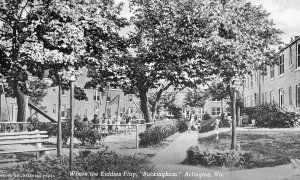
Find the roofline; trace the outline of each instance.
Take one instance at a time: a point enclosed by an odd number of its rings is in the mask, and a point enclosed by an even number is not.
[[[279,54],[295,43],[300,39],[300,36],[294,40],[285,46],[285,47],[280,50],[279,50],[278,54]]]

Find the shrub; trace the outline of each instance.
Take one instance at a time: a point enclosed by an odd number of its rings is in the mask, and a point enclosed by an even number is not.
[[[293,112],[289,112],[279,109],[277,106],[273,105],[260,105],[262,106],[242,108],[242,112],[247,114],[248,115],[250,119],[254,119],[256,120],[255,124],[259,127],[278,128],[282,128],[291,127],[293,123],[293,121],[297,115],[297,114]]]
[[[126,156],[118,154],[114,152],[103,151],[93,152],[85,150],[85,151],[80,152],[78,156],[75,156],[73,163],[74,165],[72,170],[81,173],[87,172],[98,173],[97,179],[103,177],[100,176],[101,172],[111,172],[122,173],[125,171],[132,173],[140,174],[140,172],[152,172],[148,162],[144,159],[133,156]],[[12,174],[15,178],[17,174],[22,175],[26,174],[30,174],[42,178],[33,178],[35,179],[90,179],[90,177],[77,177],[73,176],[72,178],[69,177],[70,174],[69,169],[69,158],[65,156],[61,157],[60,159],[55,156],[44,157],[46,159],[32,160],[27,163],[19,165],[16,167],[7,168],[5,171],[6,174]],[[119,179],[126,179],[126,177],[122,175]],[[47,174],[53,177],[42,177]],[[142,177],[136,177],[136,179],[140,179]],[[128,179],[133,179],[132,177],[128,177]],[[21,179],[27,179],[25,178],[18,178]]]
[[[250,165],[251,165],[251,161],[252,157],[250,153],[248,152],[231,150],[219,151],[214,150],[214,151],[205,150],[201,151],[200,150],[198,146],[191,146],[187,151],[187,156],[184,162],[184,163],[192,165],[199,165],[207,167],[246,167]]]
[[[206,111],[205,114],[204,114],[202,119],[204,120],[208,120],[212,118],[211,117]]]
[[[98,131],[97,129],[93,129],[92,126],[92,124],[88,124],[85,122],[78,122],[75,127],[74,136],[81,141],[81,145],[95,145],[99,139],[100,141],[102,137],[101,135]]]
[[[159,121],[159,122],[153,125],[144,132],[142,132],[139,134],[140,140],[139,144],[141,145],[139,146],[146,146],[153,145],[158,143],[162,140],[177,132],[178,130],[178,122],[177,120],[167,119],[165,120]]]
[[[186,119],[184,118],[179,118],[178,123],[178,130],[180,133],[184,132],[188,130],[188,124],[186,123],[188,123]]]

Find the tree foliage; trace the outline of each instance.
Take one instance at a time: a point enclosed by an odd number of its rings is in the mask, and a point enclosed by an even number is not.
[[[21,54],[20,50],[22,46],[27,40],[30,35],[30,31],[27,25],[31,23],[27,15],[31,13],[36,9],[38,9],[43,6],[48,7],[51,1],[33,0],[23,0],[25,1],[18,0],[14,1],[6,0],[0,0],[0,19],[1,23],[0,30],[0,55],[1,59],[0,66],[0,72],[1,76],[5,79],[6,85],[7,95],[12,97],[16,97],[18,106],[18,112],[17,121],[25,121],[27,102],[28,98],[24,94],[24,93],[28,95],[29,91],[28,86],[28,79],[29,73],[34,74],[41,73],[38,68],[35,67],[36,64],[29,61],[25,61],[21,59]]]
[[[185,105],[189,106],[190,107],[203,107],[205,103],[209,96],[208,95],[203,89],[197,88],[193,88],[195,89],[188,89],[188,90],[185,96],[184,101]]]

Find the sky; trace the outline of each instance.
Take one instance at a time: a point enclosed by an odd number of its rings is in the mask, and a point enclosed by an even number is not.
[[[263,6],[263,8],[267,10],[267,12],[271,13],[270,18],[273,19],[275,24],[277,28],[281,29],[284,32],[281,36],[282,40],[284,43],[288,43],[291,41],[291,37],[294,36],[300,35],[300,22],[298,19],[300,16],[300,0],[247,0],[254,4]],[[129,10],[128,4],[128,0],[115,0],[116,3],[124,2],[125,6],[123,7],[122,16],[125,17],[129,18],[132,14]],[[127,29],[123,29],[121,33],[125,35],[129,30],[130,32],[131,28],[125,28]]]

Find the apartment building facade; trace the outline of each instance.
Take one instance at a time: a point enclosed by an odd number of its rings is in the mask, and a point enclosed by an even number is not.
[[[83,86],[87,80],[87,76],[81,76],[78,80],[74,82],[74,85],[83,89],[88,99],[79,101],[74,98],[74,115],[78,115],[82,118],[88,118],[88,120],[93,119],[94,115],[98,115],[99,118],[103,116],[109,119],[112,119],[116,117],[121,117],[126,114],[139,119],[142,119],[143,117],[139,107],[139,100],[135,94],[124,94],[123,90],[108,88],[105,92],[101,92],[96,89],[84,89]],[[58,119],[58,115],[60,112],[62,119],[66,119],[70,110],[70,91],[62,90],[61,103],[61,109],[58,113],[58,86],[55,87],[51,87],[47,89],[47,95],[43,99],[41,106],[46,108],[42,110],[52,119],[56,120]],[[0,98],[1,105],[0,107],[1,121],[10,121],[15,122],[17,118],[17,114],[18,108],[17,103],[15,98],[6,97],[3,93]],[[41,121],[45,122],[49,121],[48,119],[38,113],[36,113],[34,109],[28,108],[26,112],[27,116],[26,118],[31,117],[37,117]]]
[[[265,104],[267,103],[276,104],[281,108],[292,111],[297,111],[300,107],[300,37],[297,36],[292,39],[290,44],[286,45],[284,48],[279,51],[279,55],[278,64],[267,67],[267,71],[264,76],[260,71],[254,71],[252,75],[248,75],[245,80],[243,89],[244,93],[244,106],[248,107],[252,107],[256,105]]]

